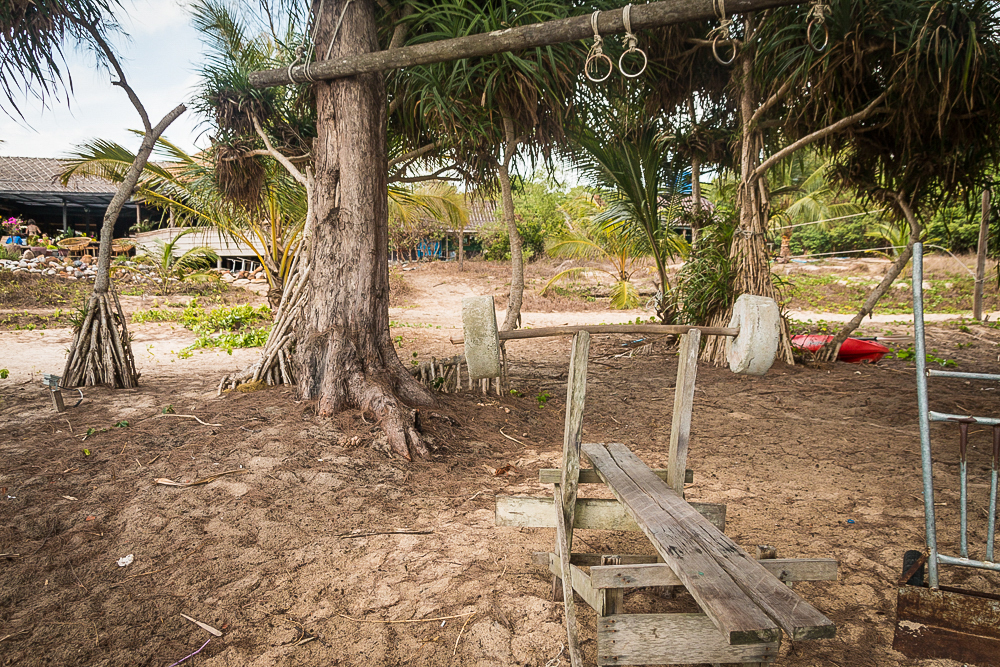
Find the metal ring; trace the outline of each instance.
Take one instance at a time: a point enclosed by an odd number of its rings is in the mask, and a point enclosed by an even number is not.
[[[737,55],[737,50],[736,46],[731,40],[727,40],[730,44],[732,48],[732,56],[728,61],[724,60],[719,56],[717,46],[721,37],[717,35],[712,42],[712,51],[714,57],[718,63],[724,66],[730,65],[734,62]]]
[[[618,64],[619,70],[624,77],[631,78],[635,78],[641,75],[646,69],[648,62],[645,52],[641,49],[633,48],[622,53],[619,59]],[[624,71],[622,63],[625,56],[633,52],[641,54],[643,58],[643,64],[640,70],[634,74],[630,74]]]
[[[608,79],[614,70],[614,65],[610,57],[603,53],[596,53],[589,56],[586,61],[584,70],[587,78],[593,82],[602,82]],[[590,74],[591,63],[602,59],[607,61],[609,69],[607,74],[600,78],[596,78]]]
[[[812,36],[813,27],[817,24],[816,19],[814,19],[809,22],[807,29],[807,41],[810,47],[817,53],[823,53],[828,45],[829,39],[829,30],[827,25],[823,22],[824,37],[824,41],[822,45],[818,47],[815,46]]]

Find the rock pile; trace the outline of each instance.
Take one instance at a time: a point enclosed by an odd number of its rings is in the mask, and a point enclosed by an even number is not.
[[[267,280],[263,268],[254,272],[244,271],[232,271],[224,270],[220,272],[220,277],[222,281],[238,286],[254,284],[267,284]]]
[[[22,272],[40,274],[48,276],[67,278],[71,280],[92,279],[96,276],[96,258],[88,255],[78,258],[65,258],[54,256],[35,255],[31,250],[25,252],[20,260],[0,260],[0,270],[9,270],[15,273]]]

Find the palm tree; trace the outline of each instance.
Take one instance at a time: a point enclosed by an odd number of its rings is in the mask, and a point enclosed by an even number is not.
[[[624,243],[651,256],[657,271],[659,290],[656,306],[658,317],[667,324],[673,319],[670,294],[671,288],[667,265],[672,258],[686,255],[688,244],[673,228],[681,211],[682,170],[675,160],[669,137],[651,122],[632,127],[614,123],[614,118],[631,117],[627,114],[606,116],[601,126],[593,124],[576,129],[573,135],[575,164],[585,177],[602,190],[609,206],[594,219],[607,233],[621,236]]]
[[[215,279],[216,275],[209,270],[218,260],[218,256],[212,248],[204,246],[191,248],[177,255],[175,251],[176,245],[182,237],[195,231],[195,229],[185,229],[168,242],[158,239],[153,240],[153,251],[139,254],[136,258],[137,263],[149,260],[159,280],[160,293],[164,295],[169,293],[171,281],[207,281]]]
[[[571,107],[571,96],[579,78],[580,52],[578,45],[564,45],[407,68],[389,76],[390,96],[398,113],[390,120],[415,147],[429,141],[439,141],[444,153],[459,166],[464,176],[481,192],[499,192],[503,219],[510,239],[512,272],[507,312],[500,328],[508,330],[518,326],[524,286],[523,242],[517,227],[512,193],[518,164],[549,159],[552,147],[563,138],[563,126]],[[409,29],[407,44],[417,44],[563,18],[572,10],[567,3],[550,0],[450,0],[446,2],[413,2],[414,14],[407,18]]]
[[[117,30],[118,26],[113,14],[119,3],[108,0],[33,0],[29,2],[6,2],[0,8],[0,24],[4,37],[0,42],[0,83],[8,103],[19,113],[14,97],[20,93],[33,92],[45,101],[47,96],[57,94],[64,84],[62,48],[67,42],[89,47],[97,54],[99,67],[110,69],[113,78],[112,83],[123,90],[141,118],[143,129],[143,138],[135,159],[105,212],[94,289],[85,309],[86,314],[72,342],[60,383],[66,387],[101,384],[117,387],[135,387],[138,379],[124,317],[117,301],[109,296],[111,252],[114,225],[123,206],[132,193],[156,140],[173,121],[187,109],[179,104],[154,126],[140,100],[127,81],[124,71],[107,40],[108,34]]]
[[[781,233],[782,238],[779,261],[788,262],[791,254],[790,242],[794,228],[814,222],[829,225],[824,221],[863,212],[862,207],[853,200],[837,201],[838,193],[827,178],[831,163],[829,159],[823,160],[819,155],[812,152],[804,152],[791,157],[786,163],[774,169],[769,183],[772,207],[771,211],[770,228]]]
[[[219,187],[220,177],[213,163],[205,160],[203,155],[193,156],[163,138],[158,141],[159,153],[164,162],[147,164],[139,181],[136,197],[149,205],[171,211],[177,223],[194,227],[210,227],[253,251],[263,268],[270,287],[268,298],[273,309],[278,307],[294,256],[299,247],[306,216],[305,189],[274,161],[263,162],[259,196],[255,205],[229,199]],[[120,184],[134,157],[130,151],[116,143],[98,139],[79,146],[63,161],[65,167],[60,177],[64,184],[75,175],[95,176]]]
[[[605,225],[595,221],[593,216],[576,221],[570,230],[546,250],[551,256],[602,261],[611,265],[612,270],[600,269],[614,280],[611,292],[611,308],[623,310],[635,308],[640,304],[639,294],[631,280],[636,271],[643,268],[644,260],[649,254],[645,244],[636,243],[634,237],[612,231]],[[587,267],[572,267],[555,274],[541,290],[542,296],[557,281],[578,275],[591,269]]]

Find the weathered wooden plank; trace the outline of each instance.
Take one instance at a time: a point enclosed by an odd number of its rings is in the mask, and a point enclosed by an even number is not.
[[[617,473],[618,480],[629,492],[636,504],[633,510],[646,511],[657,524],[647,533],[666,562],[671,563],[664,552],[677,546],[668,541],[660,545],[660,538],[677,539],[678,526],[687,534],[688,538],[710,555],[757,606],[772,619],[794,640],[827,638],[835,635],[836,627],[830,620],[767,571],[761,563],[751,557],[730,539],[707,522],[658,478],[624,445],[610,444],[602,452],[600,448],[587,449],[588,457],[592,451]],[[659,531],[664,516],[669,517],[666,531]],[[603,467],[595,463],[595,467],[604,475]],[[622,466],[629,468],[627,474],[622,470]],[[685,584],[689,591],[693,593],[691,585]]]
[[[555,522],[551,497],[497,496],[495,521],[497,526],[540,528],[555,528]],[[640,531],[639,527],[617,499],[577,498],[574,520],[574,529],[588,529],[634,531]],[[726,517],[726,505],[705,503],[691,503],[692,507],[720,530],[724,530]]]
[[[677,492],[680,497],[684,497],[684,474],[688,450],[698,359],[700,351],[701,331],[694,329],[682,335],[678,359],[678,367],[675,387],[674,402],[669,447],[667,484]]]
[[[567,527],[566,543],[567,553],[571,552],[580,466],[580,457],[589,355],[590,336],[589,332],[581,331],[574,336],[571,352],[568,378],[561,481],[562,505]]]
[[[539,482],[543,484],[556,484],[561,482],[561,468],[547,468],[539,470]],[[579,484],[603,484],[596,471],[591,468],[580,468]],[[692,469],[686,469],[685,473],[684,484],[692,484],[694,480],[694,474]],[[667,480],[667,469],[652,469],[653,473],[662,479]]]
[[[668,565],[661,563],[643,563],[622,565],[610,567],[598,565],[595,557],[590,573],[593,588],[628,588],[681,585],[681,581]],[[835,559],[770,559],[759,562],[765,569],[784,583],[799,581],[837,581],[838,565]],[[581,565],[592,564],[573,559],[572,562]]]
[[[583,667],[583,660],[578,638],[577,621],[574,602],[572,580],[562,579],[563,598],[568,641],[568,650],[572,667]],[[570,550],[566,520],[566,513],[561,505],[562,497],[558,484],[554,490],[554,512],[556,520],[557,542],[557,548],[561,570],[564,572],[571,569],[570,560]]]
[[[704,520],[668,486],[635,458],[629,459],[616,450],[613,456],[612,445],[585,444],[583,451],[633,518],[718,630],[728,644],[744,644],[777,641],[781,632],[723,568],[717,557],[709,553],[688,529],[684,521],[700,522]],[[658,483],[650,493],[648,480],[642,479],[642,485],[632,478],[641,475],[642,468]],[[679,509],[670,514],[663,506],[682,505],[698,518],[692,519]]]
[[[598,618],[598,665],[688,664],[713,663],[773,662],[779,653],[780,635],[772,642],[737,645],[728,644],[708,617],[702,614],[621,614]]]
[[[590,576],[578,567],[570,563],[571,579],[573,591],[600,615],[604,615],[604,598],[601,590],[597,590],[592,586]],[[564,580],[560,557],[552,553],[547,553],[547,565],[551,573],[560,581]]]
[[[608,554],[590,553],[583,553],[579,552],[571,554],[571,564],[579,566],[598,566],[602,564],[602,558]],[[633,555],[621,554],[623,555],[615,555],[620,558],[620,564],[624,565],[654,563],[662,563],[662,559],[657,555]],[[531,556],[531,561],[534,565],[543,566],[548,566],[550,559],[549,552],[533,552]]]
[[[593,38],[589,15],[514,27],[502,30],[370,53],[338,57],[304,65],[249,73],[248,80],[253,87],[263,88],[313,80],[330,80],[359,74],[489,55]],[[631,27],[634,31],[697,20],[716,19],[718,10],[711,0],[673,0],[631,7]],[[729,15],[793,4],[799,0],[727,0],[726,9]],[[605,36],[625,32],[622,9],[601,12],[598,24],[600,34]]]

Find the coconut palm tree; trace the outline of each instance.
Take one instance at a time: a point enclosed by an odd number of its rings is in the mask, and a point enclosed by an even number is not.
[[[609,205],[594,219],[607,233],[621,236],[625,244],[652,257],[657,273],[659,292],[656,302],[657,314],[664,323],[673,321],[670,278],[666,267],[672,258],[686,256],[688,243],[674,228],[681,211],[682,168],[670,144],[670,137],[652,123],[633,125],[615,122],[615,118],[631,118],[626,114],[608,114],[601,125],[590,123],[574,130],[572,140],[575,146],[573,157],[576,166],[585,178],[600,189]]]
[[[578,45],[564,45],[407,68],[393,73],[388,77],[389,95],[398,111],[389,122],[415,146],[431,141],[439,141],[445,155],[459,165],[465,178],[481,192],[498,192],[504,221],[510,240],[512,273],[507,311],[501,328],[509,330],[518,326],[524,286],[523,242],[516,224],[513,194],[519,165],[527,164],[532,171],[536,160],[548,160],[555,145],[564,137],[563,126],[572,107],[571,98],[578,81],[582,53]],[[572,7],[567,3],[550,0],[450,0],[446,2],[414,2],[406,44],[412,45],[569,17]]]
[[[169,241],[154,239],[152,250],[148,247],[136,257],[136,262],[143,263],[149,262],[157,275],[161,295],[168,294],[172,281],[207,281],[216,279],[216,275],[209,270],[218,260],[218,256],[212,248],[204,246],[191,248],[178,254],[175,247],[182,237],[197,230],[187,229],[182,231]]]

